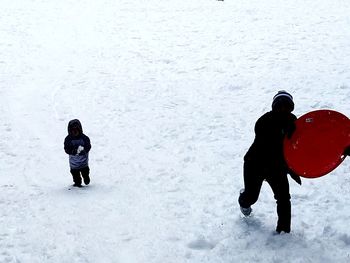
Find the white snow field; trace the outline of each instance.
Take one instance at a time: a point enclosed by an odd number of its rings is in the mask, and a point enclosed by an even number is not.
[[[298,116],[316,109],[334,109],[350,117],[350,0],[224,0],[162,0],[0,0],[0,262],[58,263],[91,262],[199,263],[242,262],[350,262],[350,163],[348,158],[332,173],[317,179],[303,179],[302,187],[290,180],[292,200],[292,230],[290,234],[275,235],[276,207],[272,192],[267,184],[263,185],[259,201],[253,207],[253,217],[242,218],[237,200],[239,191],[243,186],[242,168],[244,155],[253,141],[255,121],[270,108],[273,95],[282,88],[293,94],[296,106],[294,113]],[[91,186],[69,190],[72,180],[69,170],[68,158],[63,149],[68,120],[79,118],[92,143],[90,156]]]

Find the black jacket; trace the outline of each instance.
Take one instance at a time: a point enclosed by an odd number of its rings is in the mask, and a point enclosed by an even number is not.
[[[246,154],[244,158],[245,161],[253,162],[258,165],[261,165],[269,169],[276,170],[287,169],[283,153],[283,143],[285,136],[291,136],[295,129],[295,125],[294,123],[297,118],[292,113],[282,114],[275,112],[271,111],[266,113],[258,119],[255,125],[255,138],[253,143]]]
[[[68,134],[64,141],[64,149],[67,154],[69,154],[69,159],[71,169],[80,169],[88,166],[89,154],[90,148],[91,150],[91,145],[89,137],[84,134],[81,124],[79,120],[76,119],[69,122],[68,127]],[[78,129],[79,133],[76,137],[72,133],[73,127],[74,128]],[[84,151],[78,152],[79,146],[84,147]]]

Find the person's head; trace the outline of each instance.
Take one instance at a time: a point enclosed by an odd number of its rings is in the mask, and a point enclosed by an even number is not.
[[[282,113],[291,113],[294,109],[294,104],[292,95],[287,92],[283,90],[282,91],[278,91],[278,92],[273,98],[272,106],[272,110],[273,112]]]
[[[82,134],[83,133],[81,124],[79,120],[77,119],[73,119],[75,120],[71,120],[68,125],[68,131],[69,135],[71,135],[75,137],[76,137]]]

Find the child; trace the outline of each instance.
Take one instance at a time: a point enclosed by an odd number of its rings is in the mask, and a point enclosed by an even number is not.
[[[294,174],[288,170],[283,154],[283,141],[286,136],[291,136],[295,129],[295,124],[296,116],[291,113],[294,109],[294,104],[292,96],[285,91],[280,91],[273,97],[272,107],[272,111],[266,113],[258,119],[255,125],[255,138],[253,143],[244,158],[244,184],[245,188],[240,191],[239,202],[241,211],[245,216],[249,216],[252,210],[251,206],[257,201],[263,181],[266,180],[272,189],[275,198],[277,202],[277,211],[278,219],[276,231],[279,233],[284,232],[289,233],[291,222],[291,207],[288,178],[287,173],[291,174],[292,178],[301,184],[300,177]]]
[[[82,175],[85,185],[87,185],[90,183],[89,172],[90,170],[88,165],[89,153],[91,146],[89,137],[84,134],[82,129],[82,125],[78,119],[74,119],[69,122],[68,127],[68,135],[65,139],[64,144],[64,149],[67,154],[69,154],[70,171],[73,177],[74,184],[73,186],[77,187],[81,187],[82,181],[81,177]]]

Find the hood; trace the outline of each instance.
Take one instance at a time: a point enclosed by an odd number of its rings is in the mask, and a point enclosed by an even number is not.
[[[68,128],[68,134],[71,135],[72,135],[72,132],[71,132],[73,128],[77,128],[79,131],[81,135],[83,132],[82,126],[79,120],[78,119],[74,119],[74,120],[69,121]]]

